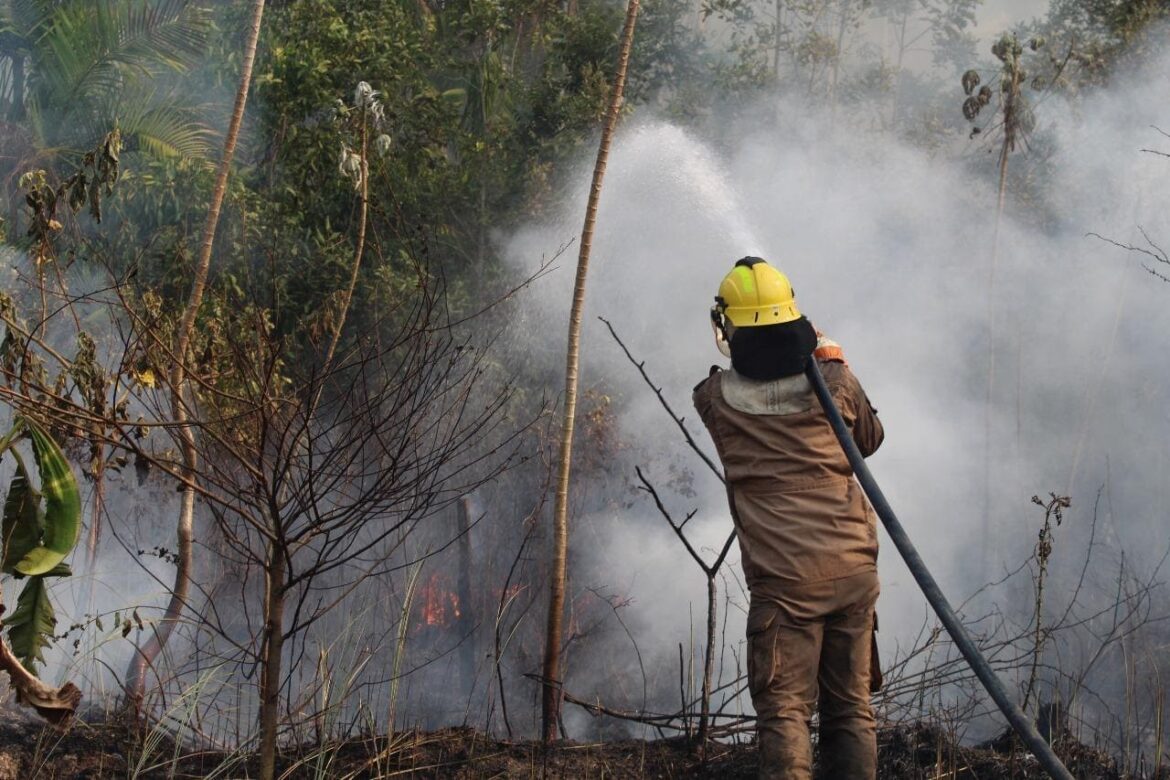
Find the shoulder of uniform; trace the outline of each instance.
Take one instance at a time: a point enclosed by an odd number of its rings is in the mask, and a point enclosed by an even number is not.
[[[819,367],[823,375],[827,378],[830,376],[838,377],[848,372],[847,365],[841,361],[816,355],[816,359]]]
[[[857,377],[845,363],[833,361],[818,361],[827,385],[834,388],[840,388],[857,398],[859,404],[863,400],[876,415],[877,410],[873,405]]]
[[[856,381],[847,363],[833,359],[818,359],[818,365],[827,384],[837,386],[844,385],[848,386],[854,384]]]
[[[723,369],[717,365],[711,365],[708,376],[695,385],[692,392],[696,393],[713,377],[723,372]]]

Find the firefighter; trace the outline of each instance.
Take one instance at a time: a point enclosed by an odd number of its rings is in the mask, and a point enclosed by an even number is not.
[[[761,779],[804,780],[812,776],[809,724],[815,709],[819,712],[819,777],[854,780],[876,777],[876,734],[870,695],[881,684],[874,637],[878,593],[876,517],[858,484],[804,372],[807,360],[815,358],[863,456],[873,453],[884,439],[882,425],[837,344],[820,335],[798,309],[787,277],[759,257],[741,258],[723,280],[711,314],[718,348],[732,360],[729,371],[713,367],[710,376],[695,388],[693,401],[714,442],[725,473],[730,507],[740,546],[743,570],[750,592],[746,652],[749,691],[756,711]]]

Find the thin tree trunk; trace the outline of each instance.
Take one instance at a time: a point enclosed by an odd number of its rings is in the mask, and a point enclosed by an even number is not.
[[[260,780],[274,780],[280,703],[280,693],[282,670],[284,589],[285,570],[283,552],[278,541],[270,544],[265,575],[265,624],[262,657],[262,676],[260,690]]]
[[[369,178],[367,106],[357,106],[362,113],[361,141],[360,194],[358,232],[350,278],[344,293],[335,321],[320,372],[323,378],[330,374],[333,362],[351,306],[359,275],[366,237],[368,218],[368,182]],[[325,388],[325,384],[322,380],[314,395],[306,418],[313,418]]]
[[[11,60],[12,86],[12,98],[8,113],[8,119],[12,122],[22,122],[26,117],[26,107],[24,101],[24,96],[26,84],[26,77],[24,56],[14,55]]]
[[[87,542],[86,567],[86,574],[92,580],[96,565],[97,551],[100,541],[102,517],[104,509],[104,448],[101,444],[97,445],[99,454],[95,457],[92,472],[94,489],[89,532]]]
[[[173,355],[174,364],[170,376],[172,412],[179,436],[183,462],[181,473],[184,483],[177,529],[177,566],[170,601],[156,630],[131,660],[125,679],[126,702],[137,711],[144,695],[146,670],[164,648],[179,620],[189,592],[194,544],[194,480],[199,464],[194,431],[189,418],[189,404],[194,400],[187,385],[186,360],[195,321],[205,293],[215,235],[246,104],[265,2],[254,0],[251,22],[245,47],[239,86],[223,149],[211,202],[201,240],[200,254],[195,265],[193,285],[180,326]]]
[[[100,541],[105,500],[104,491],[105,451],[104,446],[99,444],[97,448],[97,455],[93,460],[92,476],[93,480],[93,491],[91,515],[86,554],[86,581],[82,594],[81,602],[91,612],[95,612],[94,601],[97,553]]]
[[[707,753],[707,744],[710,725],[710,704],[713,681],[714,649],[715,636],[717,627],[717,592],[715,580],[715,569],[707,571],[707,626],[700,722],[698,735],[702,760],[705,764]]]
[[[903,75],[904,56],[906,51],[906,41],[909,13],[905,12],[901,20],[898,35],[898,53],[895,66],[894,77],[894,84],[892,94],[890,127],[891,131],[896,131],[897,127],[898,113]]]
[[[365,115],[366,106],[358,106],[363,113],[362,123],[361,179],[358,233],[350,279],[343,298],[323,364],[322,375],[328,374],[350,309],[358,278],[366,237],[368,209],[368,183],[369,175],[368,152],[368,127]],[[316,398],[312,407],[316,407]],[[317,395],[318,400],[321,391]]]
[[[777,83],[779,83],[779,61],[782,48],[782,37],[783,31],[782,24],[784,0],[775,0],[775,13],[776,17],[774,26],[773,57],[772,68],[774,77]]]
[[[470,691],[474,684],[477,653],[477,644],[471,635],[477,623],[480,600],[473,597],[471,571],[472,567],[471,520],[471,498],[463,495],[458,504],[459,568],[457,576],[457,593],[459,613],[456,624],[461,642],[459,653],[459,664],[463,689]]]
[[[620,112],[630,52],[640,0],[629,0],[610,102],[603,128],[590,191],[581,239],[575,285],[569,323],[565,378],[565,389],[559,467],[553,519],[554,543],[547,628],[543,667],[542,736],[547,744],[557,737],[562,699],[560,652],[566,581],[568,535],[567,511],[575,411],[576,407],[580,333],[586,286],[586,278],[601,189],[610,145]]]
[[[1013,66],[1010,85],[1004,99],[1004,136],[999,157],[999,176],[996,211],[993,232],[992,253],[988,275],[988,366],[985,402],[984,493],[984,530],[982,544],[982,575],[990,574],[991,558],[991,544],[995,531],[992,520],[991,492],[993,476],[992,471],[992,438],[993,404],[996,371],[995,350],[996,328],[996,283],[1001,225],[1005,208],[1009,157],[1015,145],[1018,118],[1016,109],[1019,91],[1019,65],[1017,60]]]

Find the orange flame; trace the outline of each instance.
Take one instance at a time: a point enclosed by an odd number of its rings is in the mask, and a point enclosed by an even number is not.
[[[434,572],[420,591],[420,616],[422,625],[429,626],[449,626],[462,616],[458,595],[449,586],[448,577],[441,572]]]

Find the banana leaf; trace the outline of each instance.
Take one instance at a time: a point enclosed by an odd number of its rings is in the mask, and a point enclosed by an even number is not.
[[[55,569],[73,549],[80,535],[81,525],[80,495],[74,474],[61,449],[46,432],[30,420],[25,419],[25,424],[31,439],[41,481],[41,491],[45,499],[44,526],[42,544],[27,552],[14,566],[16,572],[29,576],[45,575]]]
[[[8,639],[13,652],[24,667],[32,674],[37,674],[37,663],[44,663],[43,649],[49,646],[51,638],[55,635],[56,620],[54,610],[48,596],[45,577],[31,577],[25,585],[18,599],[16,608],[4,621],[8,628]]]
[[[6,573],[13,573],[15,565],[40,543],[43,531],[42,519],[39,509],[41,496],[31,487],[25,465],[21,459],[17,458],[15,472],[10,484],[4,508],[2,527],[3,554],[0,569]]]

